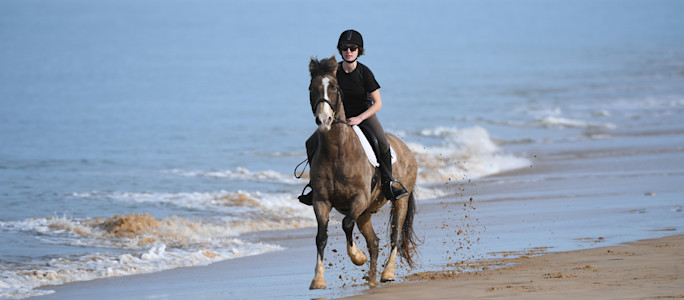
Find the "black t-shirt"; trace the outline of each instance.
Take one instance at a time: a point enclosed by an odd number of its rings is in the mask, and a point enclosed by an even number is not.
[[[351,73],[345,73],[342,67],[342,63],[339,63],[337,73],[338,83],[343,93],[343,101],[346,117],[348,118],[357,116],[365,111],[373,104],[369,94],[380,87],[370,69],[366,66],[358,62],[357,63],[357,67]]]

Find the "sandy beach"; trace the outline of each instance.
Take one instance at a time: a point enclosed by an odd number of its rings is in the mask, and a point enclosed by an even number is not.
[[[515,258],[483,262],[480,271],[462,273],[442,272],[426,272],[410,276],[420,281],[389,286],[368,291],[366,295],[352,297],[348,299],[675,299],[684,298],[684,235],[672,236],[629,243],[625,245],[556,253],[533,257],[525,256]]]

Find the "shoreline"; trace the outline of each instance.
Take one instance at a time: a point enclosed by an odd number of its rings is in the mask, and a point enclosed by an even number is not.
[[[34,298],[45,299],[146,299],[152,298],[171,299],[215,299],[219,298],[242,299],[276,299],[280,298],[339,299],[444,299],[458,295],[459,299],[569,299],[585,298],[622,299],[684,299],[684,234],[680,234],[629,242],[614,246],[598,247],[560,252],[530,251],[513,251],[498,258],[471,261],[466,267],[478,269],[471,271],[453,271],[458,265],[444,266],[443,270],[428,270],[401,276],[397,282],[382,284],[371,290],[363,283],[341,287],[334,276],[340,275],[332,269],[326,276],[332,286],[324,290],[308,291],[307,286],[313,274],[309,257],[315,252],[299,245],[304,237],[301,230],[292,230],[285,239],[285,243],[294,246],[282,251],[225,261],[202,267],[181,268],[150,274],[127,276],[72,283],[44,288],[55,289],[56,293]],[[279,266],[270,263],[282,260],[284,256],[294,259]]]
[[[343,299],[395,299],[399,297],[407,299],[445,299],[457,294],[460,299],[618,299],[665,299],[684,298],[684,233],[659,238],[630,242],[622,245],[544,254],[537,256],[522,256],[514,258],[495,260],[486,264],[506,265],[496,269],[483,266],[482,270],[462,273],[453,273],[449,271],[434,271],[411,275],[420,280],[387,285],[374,289],[367,290],[364,295],[348,297]]]
[[[674,166],[668,163],[680,157],[679,153],[662,153],[655,157],[649,153],[640,153],[616,160],[557,160],[547,153],[534,162],[532,167],[499,174],[471,182],[450,182],[448,188],[454,192],[439,199],[419,200],[414,229],[424,242],[419,248],[421,259],[419,268],[409,271],[400,263],[396,273],[397,281],[369,291],[363,279],[367,266],[355,267],[344,252],[344,234],[339,223],[340,214],[332,213],[325,259],[328,289],[311,291],[307,289],[313,276],[316,256],[314,227],[279,231],[258,232],[240,237],[249,241],[260,241],[279,244],[284,250],[223,261],[200,267],[179,268],[156,273],[101,279],[39,288],[56,292],[36,299],[221,299],[333,299],[347,297],[384,297],[393,293],[408,293],[415,288],[416,298],[441,297],[429,293],[456,288],[460,285],[474,293],[463,298],[485,298],[501,295],[505,298],[546,298],[557,289],[576,298],[575,288],[563,290],[569,280],[579,280],[581,274],[603,274],[604,266],[592,262],[562,270],[550,270],[540,274],[525,273],[515,274],[521,267],[501,268],[490,266],[476,275],[463,275],[457,279],[414,283],[405,277],[412,274],[430,274],[462,262],[490,261],[523,254],[521,260],[537,261],[562,256],[581,258],[588,253],[607,246],[620,248],[625,243],[662,237],[682,230],[682,191],[672,182],[680,182],[684,177],[677,167],[664,175],[644,172],[643,164],[663,171]],[[383,243],[387,241],[387,226],[389,206],[385,206],[372,220],[382,244],[378,265],[383,265],[388,251]],[[604,284],[598,289],[590,282],[582,286],[582,293],[598,292],[601,297],[623,298],[615,291],[619,286]],[[680,256],[663,257],[653,263],[684,265],[684,259]],[[482,274],[492,274],[496,272],[512,272],[498,282],[485,279]],[[535,249],[553,253],[525,259]],[[684,294],[682,290],[670,289],[672,293],[655,295],[675,297]],[[531,285],[547,281],[560,286],[549,285],[538,287]],[[525,282],[517,279],[522,276],[537,276]],[[357,242],[360,248],[365,250],[365,243],[361,237]],[[600,170],[614,170],[617,163],[622,167],[615,173]],[[678,249],[682,250],[683,237],[679,235]],[[576,269],[587,265],[593,266],[587,270]],[[553,170],[566,170],[563,174]],[[537,268],[545,268],[540,262]],[[421,290],[422,285],[431,286]]]

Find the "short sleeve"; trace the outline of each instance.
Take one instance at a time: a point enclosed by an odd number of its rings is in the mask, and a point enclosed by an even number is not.
[[[366,90],[370,93],[380,88],[380,86],[376,80],[373,73],[372,72],[369,68],[364,66],[363,70],[360,70],[364,73],[362,75],[363,79],[363,83]]]

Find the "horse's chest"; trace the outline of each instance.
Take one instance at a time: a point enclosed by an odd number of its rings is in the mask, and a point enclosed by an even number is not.
[[[345,174],[344,175],[326,176],[319,182],[325,195],[330,199],[345,199],[355,197],[359,193],[364,191],[363,185],[359,183],[361,180],[358,175],[354,176]]]
[[[356,185],[354,183],[354,179],[350,177],[341,178],[339,177],[329,181],[328,182],[327,186],[330,187],[329,192],[330,196],[341,196],[350,194],[353,191],[357,189]]]
[[[320,191],[320,196],[324,197],[333,202],[342,201],[346,202],[356,197],[360,194],[369,192],[367,188],[371,179],[366,174],[367,170],[364,166],[365,161],[357,162],[350,157],[345,156],[341,157],[337,157],[335,153],[321,151],[318,155],[312,162],[311,171],[312,186]]]

